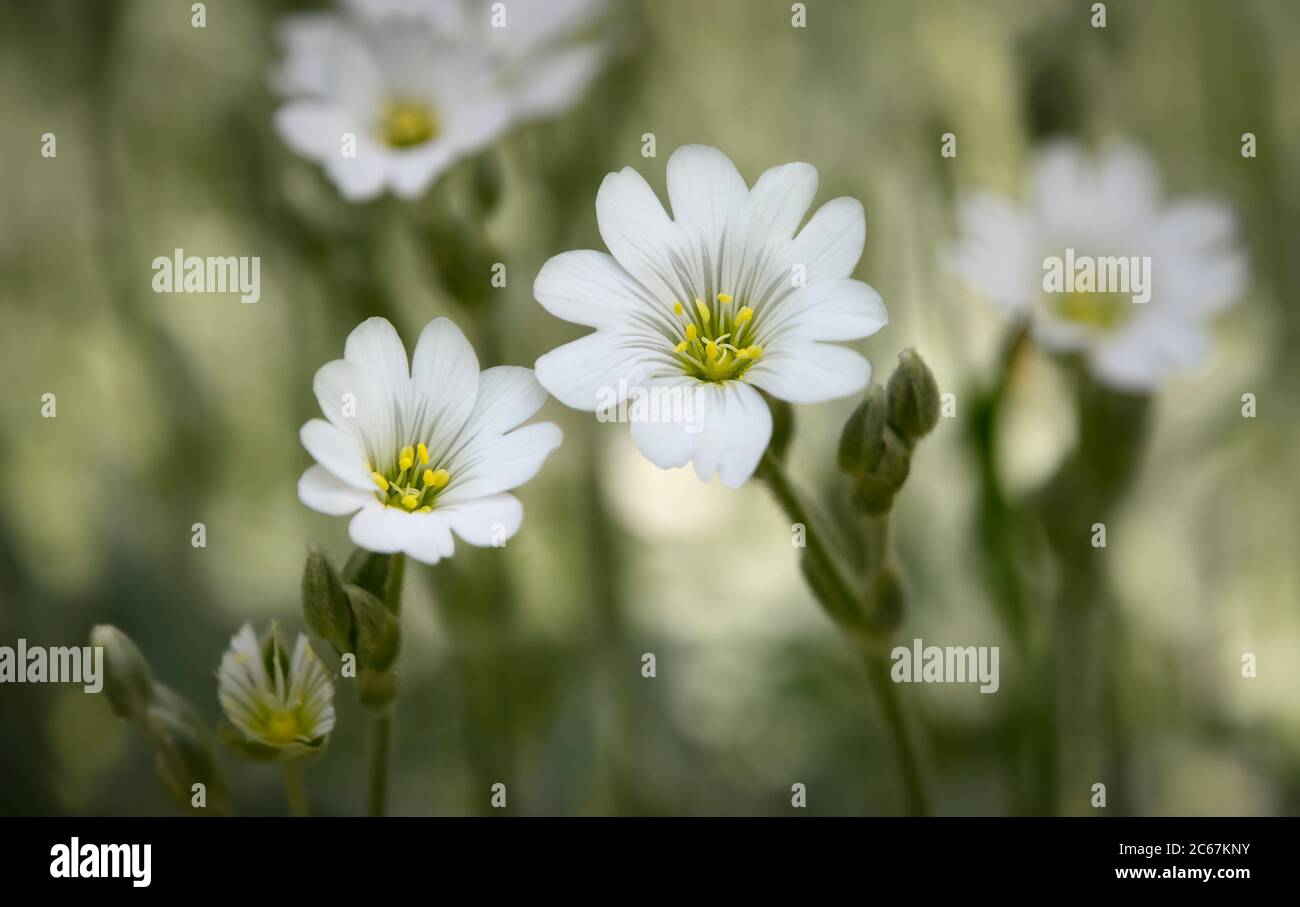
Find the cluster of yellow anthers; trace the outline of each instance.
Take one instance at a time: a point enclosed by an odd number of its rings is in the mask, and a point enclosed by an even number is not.
[[[408,148],[423,144],[436,137],[438,130],[438,123],[433,111],[426,105],[419,102],[397,100],[389,103],[385,107],[380,126],[381,137],[384,143],[393,148]]]
[[[763,354],[763,347],[753,342],[753,309],[746,305],[735,308],[731,294],[719,293],[714,306],[697,297],[692,312],[679,301],[673,302],[673,313],[683,326],[682,339],[674,346],[674,352],[692,376],[705,381],[719,382],[736,379]]]
[[[387,506],[398,507],[409,512],[431,512],[436,494],[450,482],[450,473],[444,468],[433,469],[428,466],[430,458],[426,444],[420,443],[414,446],[406,446],[401,449],[396,466],[385,475],[372,469],[371,477],[379,491],[378,498]]]

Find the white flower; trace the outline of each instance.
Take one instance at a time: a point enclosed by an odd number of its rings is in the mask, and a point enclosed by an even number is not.
[[[279,641],[275,624],[265,644],[260,644],[252,627],[246,623],[231,640],[230,647],[223,656],[218,674],[220,703],[229,721],[253,743],[270,747],[319,746],[334,727],[333,687],[329,676],[311,647],[306,634],[298,634],[291,658]]]
[[[405,199],[419,197],[451,164],[489,145],[514,123],[560,111],[575,102],[602,66],[605,49],[595,41],[580,40],[574,35],[602,5],[592,0],[566,0],[552,13],[543,4],[509,4],[508,28],[490,28],[491,5],[477,2],[467,6],[447,0],[353,0],[351,14],[315,13],[286,17],[280,35],[287,55],[272,84],[288,100],[275,114],[275,129],[295,152],[322,165],[345,197],[356,202],[371,199],[388,190]]]
[[[1030,202],[1024,205],[994,194],[977,194],[962,199],[959,209],[961,237],[951,263],[958,274],[1008,312],[1028,318],[1033,337],[1047,349],[1082,354],[1096,379],[1119,390],[1148,391],[1170,374],[1204,360],[1208,344],[1203,322],[1233,301],[1246,279],[1246,264],[1236,245],[1236,223],[1231,211],[1221,203],[1203,198],[1162,203],[1158,173],[1149,157],[1128,143],[1111,143],[1094,161],[1076,142],[1060,142],[1040,150],[1033,164]],[[1073,292],[1060,292],[1048,269],[1073,260],[1080,276]],[[1115,276],[1126,266],[1128,282],[1102,281],[1103,272]],[[1096,268],[1091,289],[1083,289],[1085,267]]]
[[[308,507],[327,514],[354,514],[348,532],[357,546],[379,553],[403,552],[429,565],[453,553],[452,531],[473,546],[501,545],[518,530],[524,514],[519,500],[506,492],[530,480],[563,438],[558,427],[548,422],[517,428],[538,411],[547,397],[529,369],[504,365],[480,371],[476,355],[461,331],[445,317],[430,321],[421,334],[409,368],[405,348],[390,322],[372,317],[353,330],[345,344],[344,358],[327,363],[316,372],[313,389],[327,420],[312,419],[300,430],[301,443],[318,463],[306,471],[298,483],[299,497]]]
[[[536,363],[538,381],[567,406],[591,411],[625,399],[631,391],[680,390],[694,394],[700,414],[696,420],[632,419],[632,438],[645,457],[663,469],[691,463],[704,482],[719,474],[724,485],[738,487],[751,476],[772,435],[771,413],[756,387],[791,403],[819,402],[852,394],[867,386],[871,372],[869,362],[851,349],[823,342],[852,340],[873,334],[889,321],[883,302],[870,286],[849,277],[861,256],[865,238],[863,205],[847,196],[827,202],[799,229],[817,190],[817,171],[804,162],[770,168],[750,190],[728,156],[715,148],[693,145],[677,149],[666,165],[672,220],[644,179],[629,167],[605,177],[596,198],[598,228],[610,253],[571,250],[547,261],[534,284],[535,297],[551,314],[597,331],[542,356]]]

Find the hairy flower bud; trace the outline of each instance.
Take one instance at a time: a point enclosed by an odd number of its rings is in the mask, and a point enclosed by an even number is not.
[[[384,606],[381,601],[360,586],[346,585],[345,590],[350,602],[355,635],[356,653],[359,665],[381,672],[389,669],[396,659],[400,645],[400,626],[397,620]]]
[[[884,389],[878,385],[872,385],[845,425],[840,440],[838,452],[838,463],[841,470],[854,476],[862,476],[874,469],[883,454],[885,445],[883,436],[887,415],[887,407]]]
[[[353,623],[350,603],[338,574],[323,553],[313,546],[309,551],[304,568],[301,585],[304,621],[311,631],[328,642],[340,653],[352,650]]]
[[[146,712],[154,698],[154,681],[144,656],[128,636],[114,626],[102,624],[91,629],[90,645],[104,649],[104,690],[113,713],[122,718],[139,718]]]
[[[913,445],[921,438],[934,429],[939,417],[939,391],[932,373],[919,355],[914,350],[908,349],[900,353],[898,365],[888,382],[887,391],[889,415],[889,423],[909,446]]]

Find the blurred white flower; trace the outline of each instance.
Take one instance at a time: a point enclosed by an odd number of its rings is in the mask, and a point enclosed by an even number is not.
[[[422,195],[451,164],[489,145],[515,123],[560,112],[576,102],[602,67],[609,44],[594,27],[606,4],[603,0],[562,0],[552,3],[518,0],[504,6],[505,27],[493,27],[493,3],[449,0],[350,0],[344,13],[298,14],[286,17],[279,32],[287,55],[271,84],[287,100],[275,114],[275,126],[284,141],[297,153],[321,164],[345,197],[356,202],[375,198],[387,190],[407,200]]]
[[[316,372],[313,388],[326,418],[306,422],[300,433],[302,444],[318,463],[307,470],[297,485],[301,502],[320,512],[338,515],[355,514],[348,527],[354,544],[377,553],[403,552],[429,565],[453,553],[452,531],[473,546],[501,545],[518,530],[524,514],[519,500],[506,492],[530,480],[562,439],[560,428],[548,422],[517,428],[538,411],[547,397],[530,369],[503,365],[480,372],[476,354],[458,327],[446,318],[433,319],[422,332],[409,367],[404,345],[388,320],[372,317],[353,330],[345,344],[344,358],[327,363]]]
[[[680,389],[695,395],[700,410],[695,420],[632,420],[632,437],[644,456],[662,469],[693,462],[698,477],[707,483],[717,473],[724,484],[736,488],[751,476],[772,435],[771,413],[756,387],[788,402],[813,403],[850,395],[867,386],[871,372],[869,362],[853,350],[823,342],[851,340],[871,335],[887,323],[888,315],[879,295],[868,284],[849,278],[862,253],[866,221],[861,203],[845,196],[826,203],[799,229],[818,187],[817,170],[807,163],[790,163],[767,170],[751,190],[724,152],[694,144],[676,150],[666,165],[672,220],[646,181],[629,167],[607,176],[596,194],[598,230],[610,252],[572,251],[553,257],[543,267],[533,287],[536,298],[551,314],[597,331],[542,356],[536,363],[538,380],[557,400],[588,412],[628,398],[629,392]]]
[[[1203,361],[1208,351],[1204,324],[1209,316],[1231,304],[1244,287],[1248,268],[1236,242],[1237,226],[1231,209],[1208,197],[1162,202],[1159,175],[1148,155],[1129,143],[1111,142],[1094,160],[1079,143],[1062,141],[1043,148],[1035,157],[1028,204],[990,193],[968,195],[959,202],[960,240],[949,263],[956,273],[1006,311],[1027,318],[1032,336],[1047,349],[1081,354],[1098,381],[1124,391],[1150,391],[1172,373]],[[1049,293],[1048,263],[1088,260],[1098,263],[1092,289]],[[1141,289],[1133,281],[1121,291],[1103,285],[1101,275],[1123,260],[1145,272]]]
[[[298,746],[318,747],[332,730],[335,722],[332,681],[304,635],[299,633],[291,658],[279,641],[275,624],[264,644],[260,643],[251,625],[246,623],[233,637],[218,672],[219,700],[227,718],[250,742],[275,749]]]

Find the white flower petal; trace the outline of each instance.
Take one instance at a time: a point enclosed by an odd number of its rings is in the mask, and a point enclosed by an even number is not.
[[[601,329],[587,336],[563,345],[539,358],[534,366],[537,379],[548,392],[565,405],[575,409],[593,411],[623,399],[628,389],[639,384],[658,367],[669,361],[667,342],[660,338],[662,349],[656,352],[634,344],[628,334],[610,329]]]
[[[381,465],[400,446],[398,412],[370,373],[354,363],[339,359],[327,363],[318,370],[313,380],[313,390],[324,415],[333,424],[351,435],[358,441],[371,463]]]
[[[553,115],[569,108],[578,101],[599,72],[606,56],[603,48],[590,45],[580,45],[530,62],[515,96],[516,108],[522,117],[544,117]]]
[[[656,306],[656,300],[609,254],[591,250],[567,251],[553,257],[544,264],[534,283],[534,297],[548,312],[566,321],[597,328],[634,319],[638,314]]]
[[[372,492],[362,490],[340,479],[324,466],[317,464],[308,468],[298,482],[298,495],[301,503],[318,512],[333,515],[351,514],[376,498]]]
[[[958,219],[962,238],[948,258],[949,266],[959,277],[994,303],[1011,312],[1023,312],[1041,291],[1041,260],[1035,257],[1037,239],[1034,225],[1022,210],[1006,198],[989,193],[978,193],[962,197],[958,204]]]
[[[479,386],[479,366],[475,352],[461,330],[447,318],[436,318],[426,325],[417,343],[412,363],[411,382],[411,405],[407,420],[407,429],[411,437],[404,440],[405,444],[424,441],[435,458],[442,457],[453,440],[461,431],[474,408]]]
[[[523,508],[517,498],[508,494],[497,494],[447,506],[439,511],[452,530],[461,538],[470,544],[480,547],[496,546],[503,543],[516,534],[522,522]]]
[[[803,264],[808,281],[848,277],[853,271],[861,257],[865,242],[865,214],[861,201],[848,197],[840,197],[827,202],[819,208],[795,238],[788,252],[788,263],[783,278],[788,284],[791,278],[790,265]]]
[[[647,460],[662,469],[682,467],[694,457],[699,447],[713,392],[709,385],[684,375],[674,377],[649,379],[644,386],[649,393],[673,393],[679,396],[680,403],[674,407],[669,407],[667,415],[674,418],[643,419],[631,418],[631,436],[638,449]],[[657,413],[652,408],[650,412],[662,417],[666,414],[661,406]],[[630,406],[629,413],[634,414],[636,409]]]
[[[554,423],[536,423],[493,438],[484,438],[481,443],[473,443],[460,450],[447,467],[451,475],[451,482],[438,498],[441,505],[449,505],[504,492],[522,485],[536,475],[546,458],[562,441],[562,431]]]
[[[367,468],[365,453],[354,437],[323,419],[311,419],[300,429],[300,440],[304,447],[313,458],[343,482],[361,490],[368,490],[373,487]]]
[[[790,340],[807,341],[833,341],[854,340],[874,334],[888,323],[888,313],[878,293],[867,284],[853,279],[842,278],[818,281],[797,290],[766,313],[760,328],[760,343],[771,349]]]
[[[273,119],[275,129],[287,146],[296,153],[313,161],[322,162],[335,153],[342,157],[342,138],[344,134],[353,130],[352,120],[331,103],[317,100],[301,100],[288,103],[276,110]]]
[[[482,435],[499,435],[517,427],[537,413],[546,400],[546,391],[537,380],[531,369],[515,366],[496,366],[484,370],[478,377],[478,391],[474,406],[467,420],[459,441]]]
[[[724,485],[734,488],[741,485],[751,477],[771,439],[772,425],[771,413],[766,403],[755,389],[741,382],[729,381],[721,385],[709,385],[707,410],[702,423],[699,446],[693,459],[694,470],[702,481],[710,482],[715,474],[719,475]]]
[[[345,343],[344,358],[362,368],[377,382],[379,387],[386,396],[397,403],[399,410],[405,403],[409,394],[410,376],[405,347],[391,323],[380,317],[370,317],[363,322],[350,333]]]
[[[674,151],[667,164],[667,188],[675,222],[692,247],[705,249],[708,276],[716,280],[722,257],[722,241],[727,224],[738,215],[748,196],[746,183],[729,157],[718,149],[703,145],[685,145]]]
[[[1145,152],[1129,141],[1111,142],[1103,151],[1098,162],[1096,204],[1111,222],[1120,223],[1148,219],[1155,210],[1160,193],[1160,176],[1153,161]]]
[[[608,249],[621,266],[654,297],[667,306],[675,299],[689,297],[674,260],[680,253],[682,243],[678,229],[668,217],[659,200],[641,175],[628,166],[621,171],[607,175],[598,190],[596,202],[598,228]]]
[[[745,379],[776,397],[794,403],[816,403],[848,396],[862,390],[870,381],[871,367],[868,361],[858,353],[847,348],[825,343],[798,342],[764,353],[762,358],[745,373]]]

